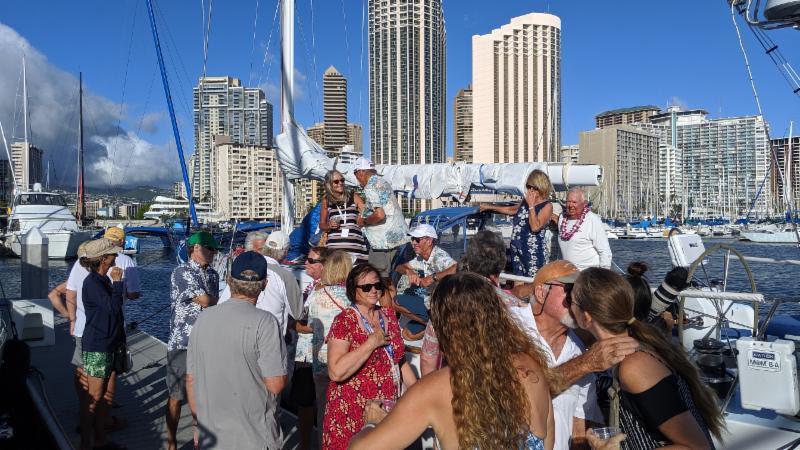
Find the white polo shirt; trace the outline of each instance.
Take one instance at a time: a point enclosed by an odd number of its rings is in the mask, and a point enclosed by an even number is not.
[[[76,261],[71,270],[67,282],[67,289],[76,292],[76,318],[72,336],[78,337],[82,337],[83,331],[85,327],[86,319],[85,311],[82,301],[82,289],[84,281],[90,272]],[[125,293],[137,293],[141,292],[140,280],[137,268],[135,263],[131,257],[122,253],[118,253],[115,262],[115,266],[120,268],[124,271],[123,284]]]
[[[570,449],[570,443],[574,417],[600,423],[604,421],[602,414],[597,403],[595,380],[594,374],[588,374],[552,400],[553,404],[555,428],[555,441],[554,450]],[[519,310],[512,313],[522,325],[523,329],[537,342],[541,345],[548,359],[550,367],[556,367],[582,354],[587,349],[578,336],[571,329],[567,333],[567,338],[559,356],[555,358],[554,353],[544,338],[540,335],[529,306],[528,308],[513,308]],[[525,309],[527,313],[520,310]]]
[[[271,313],[277,319],[283,336],[286,332],[290,308],[285,284],[281,277],[273,270],[268,268],[267,273],[267,286],[259,295],[256,305],[257,308]],[[220,296],[218,303],[223,303],[231,298],[231,294],[230,287],[226,285]],[[274,259],[264,256],[268,264],[279,264]]]

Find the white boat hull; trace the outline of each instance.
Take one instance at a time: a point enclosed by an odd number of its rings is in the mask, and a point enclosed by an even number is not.
[[[78,246],[92,237],[92,232],[88,231],[44,231],[43,233],[48,239],[48,259],[76,259]],[[23,235],[16,233],[11,233],[6,236],[6,245],[17,257],[21,256],[21,241]]]
[[[796,232],[790,231],[750,232],[742,231],[739,239],[762,243],[798,243]]]

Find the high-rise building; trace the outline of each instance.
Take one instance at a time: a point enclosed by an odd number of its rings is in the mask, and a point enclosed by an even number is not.
[[[459,90],[455,97],[454,104],[454,161],[461,162],[471,163],[473,159],[473,127],[472,118],[473,114],[472,103],[472,88],[470,84],[467,88]]]
[[[651,104],[646,106],[639,106],[606,111],[595,116],[596,124],[596,128],[602,128],[615,125],[639,123],[648,123],[650,117],[660,113],[660,108]]]
[[[325,148],[330,156],[335,156],[347,142],[348,138],[347,105],[347,81],[341,73],[339,73],[335,67],[331,66],[325,72],[323,76],[323,100]]]
[[[565,163],[577,164],[579,161],[580,150],[580,146],[576,144],[572,145],[562,145],[560,152],[560,156],[559,161]]]
[[[201,78],[194,90],[194,106],[195,158],[191,159],[192,183],[193,197],[201,199],[210,195],[213,189],[211,185],[214,171],[213,164],[215,159],[213,155],[215,137],[222,135],[228,136],[232,143],[246,145],[272,147],[272,105],[266,101],[264,93],[261,89],[244,87],[239,79],[225,76]]]
[[[774,195],[775,211],[786,211],[787,207],[787,201],[791,203],[794,210],[800,209],[800,136],[795,136],[791,138],[785,137],[771,140],[772,149],[777,159],[777,166],[771,157],[771,181]]]
[[[603,167],[603,182],[599,187],[587,189],[593,203],[592,209],[603,217],[632,219],[653,216],[661,212],[659,189],[659,136],[627,125],[615,125],[600,129],[580,133],[580,150],[578,162],[582,164],[597,164]]]
[[[134,219],[139,211],[140,205],[139,203],[126,203],[118,206],[116,216],[121,218],[128,219]]]
[[[415,164],[445,162],[446,97],[445,75],[446,59],[446,33],[441,0],[368,0],[369,30],[370,147],[372,160],[377,164]]]
[[[473,36],[472,65],[474,162],[479,163],[499,163],[545,161],[558,161],[560,155],[561,105],[561,20],[552,14],[532,13],[511,19],[509,23],[487,34]]]
[[[215,210],[225,219],[280,219],[282,211],[282,176],[276,156],[276,150],[271,147],[230,143],[223,143],[215,148],[215,172],[214,176],[216,204]]]
[[[651,116],[648,123],[633,125],[638,128],[658,135],[661,139],[660,179],[663,207],[669,206],[670,214],[694,218],[712,218],[725,217],[733,219],[747,214],[752,204],[755,217],[764,217],[772,214],[773,199],[771,182],[760,188],[770,166],[768,127],[762,116],[744,116],[729,118],[710,119],[706,110],[683,110],[672,106],[668,111]]]
[[[35,183],[41,183],[43,174],[43,165],[42,167],[43,154],[42,150],[28,143],[20,141],[11,144],[10,148],[13,165],[14,174],[19,189],[24,190],[31,189]]]
[[[295,220],[299,222],[314,208],[321,199],[323,189],[322,182],[318,180],[302,178],[291,181],[295,191]]]
[[[347,131],[348,133],[347,144],[353,147],[349,151],[354,151],[360,155],[363,154],[363,128],[361,124],[353,123],[349,123],[347,126]]]
[[[325,136],[325,128],[324,123],[316,123],[306,129],[307,135],[319,145],[324,148]]]
[[[9,161],[6,159],[0,159],[0,204],[4,205],[9,205],[13,199],[13,178]]]

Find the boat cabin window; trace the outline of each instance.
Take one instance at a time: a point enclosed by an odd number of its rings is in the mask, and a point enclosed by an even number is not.
[[[38,205],[59,206],[67,206],[62,196],[58,195],[35,193],[27,193],[25,194],[21,194],[17,196],[14,202],[14,206]]]

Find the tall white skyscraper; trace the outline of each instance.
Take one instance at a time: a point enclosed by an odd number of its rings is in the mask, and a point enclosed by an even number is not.
[[[531,13],[513,19],[509,23],[487,34],[473,36],[473,120],[474,162],[485,163],[529,162],[536,161],[558,161],[560,156],[561,104],[561,19],[551,14]]]
[[[373,161],[378,164],[404,164],[445,162],[446,99],[445,73],[446,35],[441,0],[369,0],[369,30],[370,148]]]
[[[334,67],[330,66],[325,72],[323,76],[323,99],[324,121],[324,147],[330,156],[334,156],[341,151],[341,148],[348,143],[347,98],[347,81],[341,73]]]
[[[264,93],[260,89],[243,87],[239,78],[225,77],[202,77],[194,90],[194,107],[195,155],[189,168],[192,173],[192,182],[193,196],[201,199],[211,194],[215,160],[213,156],[215,136],[229,136],[231,143],[272,147],[272,105],[266,101]]]
[[[472,92],[471,85],[466,88],[459,90],[454,99],[454,161],[471,163],[473,159],[473,153]]]

